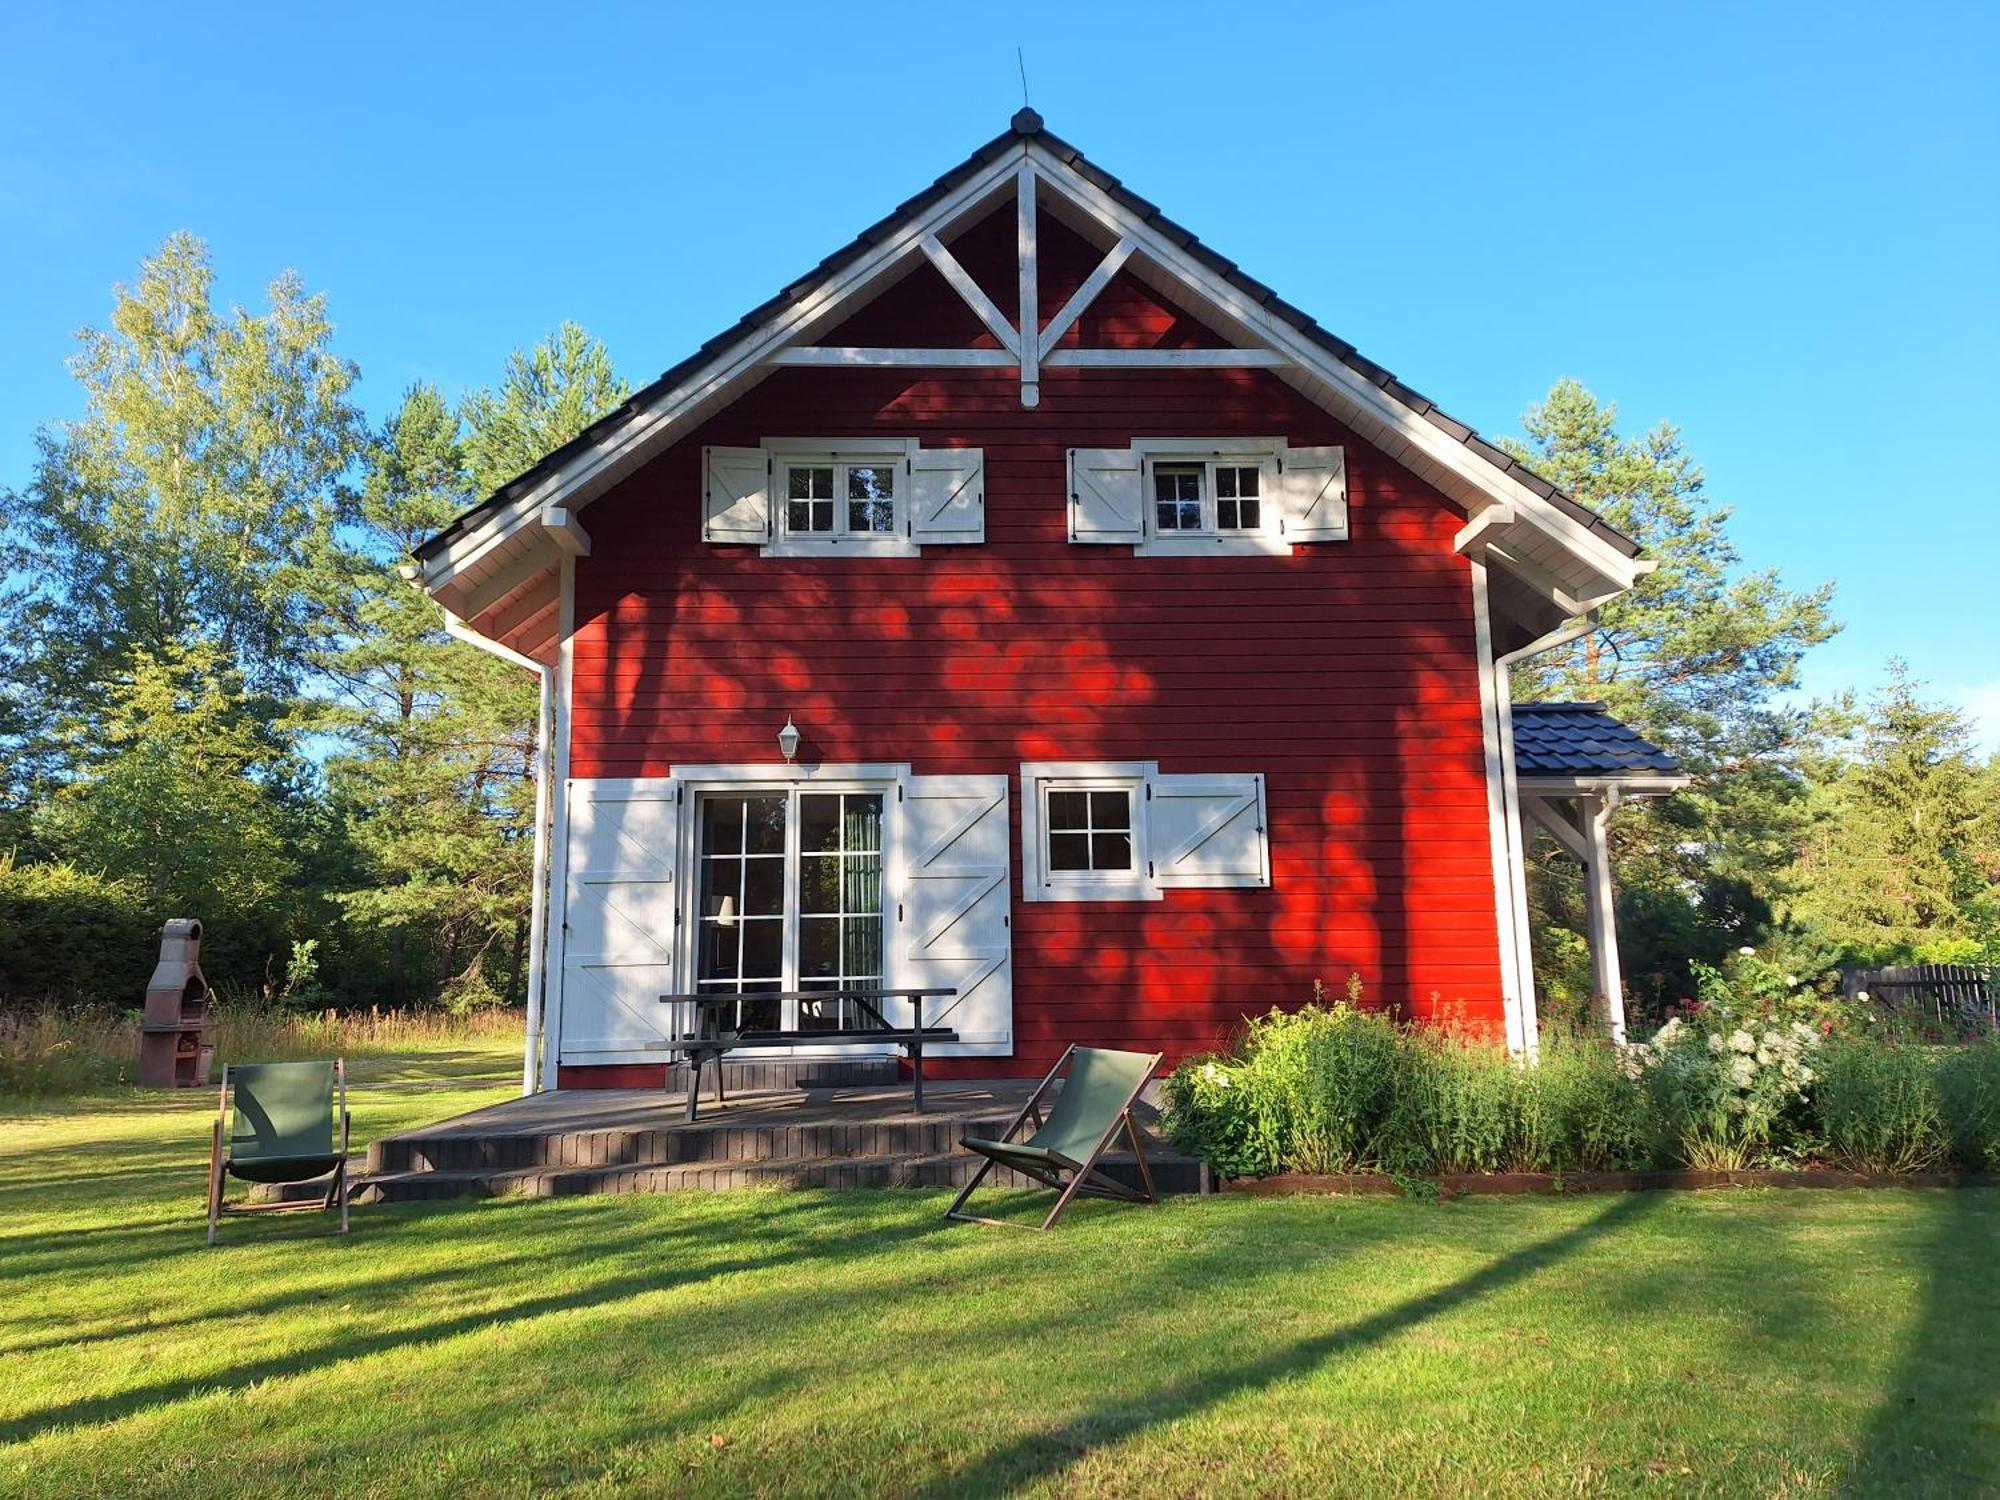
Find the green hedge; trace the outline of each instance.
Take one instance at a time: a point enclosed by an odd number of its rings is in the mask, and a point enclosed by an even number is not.
[[[158,954],[158,923],[139,892],[129,885],[61,863],[17,864],[11,854],[0,855],[0,1003],[22,1008],[47,1003],[97,1002],[112,997],[137,1005]]]

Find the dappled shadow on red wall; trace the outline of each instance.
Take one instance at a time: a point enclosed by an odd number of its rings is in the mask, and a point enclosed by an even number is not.
[[[1010,371],[782,370],[591,508],[594,555],[579,564],[572,774],[651,777],[687,763],[777,763],[776,731],[789,714],[804,733],[808,761],[910,763],[914,773],[1004,774],[1014,786],[1015,1058],[939,1066],[939,1072],[1037,1072],[1071,1042],[1158,1047],[1177,1057],[1222,1042],[1245,1015],[1309,999],[1316,978],[1336,993],[1359,971],[1372,1001],[1418,1015],[1462,1002],[1467,1017],[1500,1020],[1497,944],[1469,572],[1450,546],[1460,518],[1430,489],[1266,371],[1045,370],[1040,407],[1025,410]],[[1266,776],[1273,886],[1256,890],[1172,890],[1162,902],[1021,903],[1018,771],[1023,760],[1152,760],[1166,771],[1260,771]],[[863,437],[871,433],[985,450],[986,542],[899,559],[782,560],[700,542],[700,448],[800,435]],[[1067,541],[1068,449],[1177,432],[1347,446],[1352,541],[1302,546],[1290,557],[1155,558]]]

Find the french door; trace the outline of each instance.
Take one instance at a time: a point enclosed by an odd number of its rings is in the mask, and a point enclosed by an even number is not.
[[[696,935],[696,987],[700,992],[737,997],[726,1023],[740,1030],[839,1030],[859,1025],[858,1007],[833,999],[780,1000],[781,993],[881,987],[884,981],[883,846],[884,798],[880,792],[786,789],[701,794],[697,800],[698,917]]]

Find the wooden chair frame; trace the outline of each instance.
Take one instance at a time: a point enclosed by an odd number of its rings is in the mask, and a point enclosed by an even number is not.
[[[209,1174],[207,1244],[214,1246],[221,1217],[258,1213],[340,1210],[340,1234],[350,1233],[348,1159],[351,1118],[348,1106],[344,1058],[335,1058],[334,1067],[337,1095],[338,1123],[335,1144],[337,1158],[324,1196],[316,1201],[311,1199],[226,1203],[224,1196],[228,1160],[226,1152],[231,1067],[224,1065],[218,1096],[218,1114],[214,1123]]]
[[[1164,1053],[1155,1053],[1146,1074],[1126,1098],[1114,1121],[1082,1162],[1050,1152],[1059,1170],[1070,1173],[1066,1182],[1049,1171],[1018,1162],[1001,1162],[989,1155],[946,1212],[947,1220],[1048,1232],[1077,1196],[1091,1196],[1143,1203],[1158,1202],[1141,1135],[1132,1118],[1132,1108],[1164,1060]],[[961,1208],[995,1165],[1003,1165],[1060,1193],[1057,1201],[1041,1224],[1033,1225],[963,1213]],[[1062,1074],[1078,1046],[1072,1042],[998,1139],[1005,1144],[1026,1122],[1039,1132],[1043,1123],[1041,1099]],[[1143,1189],[1133,1189],[1098,1170],[1098,1162],[1122,1130],[1133,1149]]]

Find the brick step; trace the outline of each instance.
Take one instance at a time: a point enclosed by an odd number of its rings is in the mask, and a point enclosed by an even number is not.
[[[880,1155],[684,1163],[411,1172],[372,1174],[355,1185],[354,1200],[359,1203],[423,1201],[464,1197],[591,1195],[762,1187],[818,1189],[915,1187],[955,1189],[971,1179],[983,1159],[961,1150],[910,1155]],[[1198,1192],[1200,1187],[1197,1162],[1174,1158],[1160,1161],[1148,1156],[1154,1180],[1160,1194]],[[1137,1184],[1136,1164],[1130,1154],[1107,1157],[1102,1166],[1114,1179]],[[998,1167],[986,1181],[997,1187],[1036,1187],[1036,1183]]]
[[[771,1125],[732,1124],[727,1117],[664,1128],[500,1134],[473,1132],[392,1137],[370,1145],[366,1170],[370,1176],[416,1172],[490,1172],[532,1169],[644,1167],[857,1157],[912,1156],[955,1151],[965,1135],[998,1135],[1012,1122],[1011,1115],[984,1119],[951,1118]]]
[[[724,1093],[809,1089],[845,1089],[897,1084],[901,1078],[901,1064],[898,1058],[827,1058],[726,1060],[722,1061]],[[690,1070],[685,1058],[668,1063],[664,1092],[685,1095]],[[704,1099],[711,1097],[715,1079],[712,1070],[704,1069],[703,1084]]]

